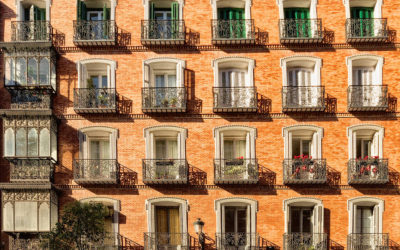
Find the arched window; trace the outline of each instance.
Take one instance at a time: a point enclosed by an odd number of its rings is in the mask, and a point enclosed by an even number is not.
[[[6,128],[4,139],[4,156],[15,156],[15,134],[13,129],[12,128],[8,128],[7,130]]]
[[[49,85],[49,79],[50,75],[49,72],[50,68],[49,61],[47,58],[42,58],[40,62],[39,69],[39,84],[42,85]]]
[[[40,132],[40,156],[50,156],[50,134],[48,129],[47,128],[43,128]]]
[[[18,128],[16,134],[16,156],[26,156],[27,154],[27,136],[26,129],[24,128]]]
[[[348,203],[349,220],[349,229],[350,239],[355,239],[356,235],[351,234],[368,234],[366,235],[380,234],[382,233],[383,217],[383,213],[385,208],[383,199],[372,197],[356,197],[358,198],[349,199],[347,203]],[[372,236],[370,239],[365,241],[371,243],[373,240]]]
[[[115,78],[116,62],[112,60],[104,59],[86,59],[77,62],[78,76],[78,88],[115,88]]]
[[[38,154],[38,134],[37,129],[33,128],[30,128],[28,131],[28,156],[37,156]]]

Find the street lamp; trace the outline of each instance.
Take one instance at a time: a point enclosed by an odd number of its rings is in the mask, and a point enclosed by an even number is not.
[[[198,240],[201,248],[201,250],[204,250],[205,240],[205,236],[203,232],[203,228],[205,223],[199,218],[193,223],[195,230],[195,231],[198,236]]]

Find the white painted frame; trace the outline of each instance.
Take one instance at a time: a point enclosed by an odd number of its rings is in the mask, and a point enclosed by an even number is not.
[[[287,77],[288,73],[287,74],[288,64],[289,64],[293,62],[299,63],[303,62],[307,63],[311,63],[314,65],[313,70],[311,76],[311,86],[321,86],[321,75],[322,59],[317,57],[312,56],[300,55],[295,55],[297,56],[292,56],[281,58],[280,63],[280,65],[282,69],[282,86],[289,86]],[[306,68],[308,67],[303,67]]]
[[[317,17],[317,9],[316,7],[318,3],[318,0],[295,0],[295,2],[302,3],[310,3],[310,19],[316,19]],[[284,14],[285,2],[290,2],[287,0],[276,0],[279,10],[279,19],[284,19]],[[294,2],[293,0],[291,1]]]
[[[154,1],[158,1],[156,0],[142,0],[142,3],[144,7],[144,20],[149,20],[149,16],[150,2]],[[177,2],[179,5],[179,19],[182,20],[183,20],[183,9],[185,2],[185,0],[170,0]]]
[[[348,146],[349,155],[349,159],[355,158],[356,152],[356,148],[357,130],[369,130],[374,131],[375,135],[379,137],[377,138],[378,142],[378,155],[381,160],[383,157],[383,139],[385,135],[385,131],[384,127],[378,125],[368,124],[357,124],[359,125],[354,125],[347,128]]]
[[[358,55],[355,55],[346,57],[346,63],[348,70],[348,86],[352,85],[353,77],[353,62],[356,60],[362,60],[366,61],[375,62],[376,64],[375,69],[373,73],[376,75],[372,77],[376,79],[376,82],[373,82],[374,85],[382,85],[384,58],[383,56],[368,54],[362,54]]]
[[[355,2],[357,7],[366,7],[371,6],[371,2],[374,7],[374,18],[382,18],[382,10],[383,0],[343,0],[343,3],[345,7],[345,11],[346,19],[347,19],[351,18],[351,14],[350,10],[351,6],[351,2]]]
[[[379,231],[374,233],[382,233],[383,223],[383,213],[385,209],[384,202],[384,200],[379,198],[373,197],[363,196],[365,197],[358,197],[350,199],[347,202],[347,208],[349,215],[349,221],[348,226],[349,234],[353,233],[355,228],[355,223],[356,217],[354,216],[355,214],[355,209],[357,209],[357,206],[365,206],[365,205],[374,207],[374,214],[377,210],[378,213],[377,216],[375,213],[374,215],[374,222],[378,222],[378,225],[375,225],[375,229]]]
[[[245,19],[251,19],[251,12],[252,0],[236,0],[234,1],[240,2],[244,2],[245,4]],[[224,1],[222,0],[210,0],[210,3],[212,7],[212,19],[218,19],[218,6],[217,6],[219,1]]]
[[[22,3],[27,0],[16,0],[15,2],[17,13],[17,21],[24,21],[24,9]],[[51,10],[52,0],[40,0],[44,2],[45,2],[46,8],[46,21],[50,21],[51,16],[50,12]]]
[[[113,60],[105,59],[94,58],[92,59],[86,59],[78,61],[76,64],[77,69],[78,73],[78,88],[83,88],[85,85],[84,81],[87,80],[88,76],[86,68],[87,65],[96,63],[97,64],[103,64],[107,65],[107,74],[109,83],[108,84],[109,88],[116,88],[115,72],[117,68],[117,62]]]
[[[118,129],[102,126],[92,126],[90,127],[85,127],[78,130],[79,146],[79,159],[89,159],[89,145],[88,140],[89,142],[91,135],[89,134],[95,134],[104,135],[104,137],[109,136],[110,150],[110,159],[117,159],[117,151]]]
[[[320,127],[313,125],[292,125],[294,126],[290,126],[282,128],[282,135],[284,138],[284,159],[291,159],[292,157],[292,144],[293,132],[301,130],[306,130],[311,131],[313,132],[312,141],[312,151],[314,146],[318,160],[322,158],[322,140],[324,136],[324,132],[322,127]]]
[[[145,147],[145,151],[146,159],[152,159],[155,154],[154,149],[155,141],[154,134],[158,132],[165,132],[178,133],[177,139],[178,143],[178,158],[181,159],[186,159],[186,147],[187,129],[181,127],[175,126],[163,125],[159,125],[161,126],[157,126],[149,127],[144,129]]]
[[[184,87],[185,83],[184,73],[185,71],[186,65],[186,61],[178,58],[160,57],[162,58],[154,58],[148,59],[143,61],[143,87],[151,87],[152,84],[154,80],[154,75],[153,71],[152,64],[156,63],[175,64],[176,70],[176,86],[179,87]],[[165,70],[168,71],[170,70]]]
[[[235,63],[243,63],[247,64],[247,75],[246,77],[248,81],[248,84],[246,81],[246,86],[250,86],[248,87],[254,86],[254,76],[255,60],[250,58],[242,57],[221,57],[223,58],[219,58],[212,61],[212,65],[214,76],[214,87],[219,87],[220,83],[219,79],[220,75],[219,71],[220,65],[220,64],[225,63],[230,63],[232,64],[232,68],[234,68]]]

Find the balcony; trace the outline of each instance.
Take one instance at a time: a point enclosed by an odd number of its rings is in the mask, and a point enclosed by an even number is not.
[[[213,111],[216,112],[257,112],[257,92],[255,87],[214,87],[213,90],[214,102]]]
[[[186,159],[143,159],[142,163],[143,167],[143,182],[146,184],[188,184],[188,165]]]
[[[321,19],[279,19],[280,40],[281,44],[295,44],[316,43],[321,43],[323,40],[322,22]]]
[[[117,30],[116,26],[115,21],[111,20],[90,21],[84,20],[73,21],[74,30],[74,34],[73,41],[75,45],[80,46],[95,46],[116,45],[116,30]]]
[[[360,159],[351,159],[348,163],[348,184],[384,184],[389,181],[388,159],[380,159],[372,157],[368,158]]]
[[[259,249],[259,238],[258,234],[254,233],[217,233],[216,236],[216,243],[217,249],[225,250],[240,249]]]
[[[356,85],[352,85],[348,87],[348,111],[386,111],[388,108],[388,87],[385,85],[366,85],[362,86]]]
[[[214,180],[215,184],[256,184],[259,179],[259,172],[257,159],[214,159],[214,175],[215,173]]]
[[[283,112],[307,112],[312,111],[316,112],[325,110],[325,97],[324,99],[325,92],[325,88],[322,86],[284,86],[282,89],[282,106]]]
[[[348,43],[371,42],[385,42],[388,40],[388,36],[389,32],[388,33],[387,18],[372,18],[370,19],[346,19],[346,40]]]
[[[311,249],[326,250],[328,249],[328,243],[327,234],[323,233],[288,233],[283,235],[284,241],[284,249],[287,250],[307,250]]]
[[[186,31],[185,22],[182,20],[141,20],[141,41],[143,45],[181,45],[185,44],[186,38]]]
[[[83,159],[79,160],[73,160],[74,181],[79,184],[117,184],[119,177],[119,165],[116,160],[112,159]]]
[[[155,113],[181,112],[186,112],[187,100],[186,87],[152,87],[148,88],[142,88],[142,112]]]
[[[117,97],[115,88],[75,88],[74,91],[74,108],[75,112],[80,113],[116,113],[117,109]]]
[[[326,168],[326,159],[312,159],[308,158],[304,159],[300,158],[298,159],[285,159],[283,162],[283,166],[284,184],[321,184],[326,183],[326,177],[327,173]]]
[[[36,110],[40,109],[43,110],[47,110],[52,108],[52,101],[51,97],[53,93],[51,90],[43,89],[24,89],[9,89],[11,97],[11,102],[10,109],[15,110]]]
[[[54,163],[49,159],[37,159],[31,158],[33,159],[21,159],[15,158],[17,159],[10,159],[10,182],[50,182],[53,180],[54,168]]]
[[[225,20],[219,19],[211,20],[212,38],[212,43],[215,45],[241,44],[255,44],[256,41],[254,19]]]
[[[374,233],[368,233],[364,234],[358,233],[353,233],[348,235],[347,240],[347,245],[349,250],[370,249],[389,250],[389,234],[385,233],[380,234]]]
[[[52,27],[49,21],[12,21],[11,24],[12,33],[11,36],[11,40],[14,42],[40,42],[47,43],[51,42],[52,34]]]
[[[148,233],[144,233],[144,249],[146,250],[163,249],[173,249],[188,250],[190,249],[189,238],[190,238],[189,234],[185,233],[158,233],[146,232]]]

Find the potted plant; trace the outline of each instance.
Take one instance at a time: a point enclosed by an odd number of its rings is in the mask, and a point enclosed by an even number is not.
[[[172,107],[176,107],[177,101],[178,101],[176,97],[172,97],[174,98],[171,98],[170,103]]]
[[[100,108],[105,108],[109,106],[109,96],[105,93],[104,92],[102,93],[98,96],[99,104]]]
[[[226,161],[225,165],[232,166],[243,165],[244,161],[244,158],[245,157],[241,156],[235,159],[231,159]]]
[[[164,98],[161,103],[163,103],[161,104],[165,107],[168,107],[169,103],[168,99]]]
[[[86,104],[86,106],[84,107],[88,108],[93,107],[96,99],[95,87],[93,83],[93,79],[89,78],[88,78],[86,82],[87,91],[84,96],[81,96],[82,99],[80,100],[85,100]]]

